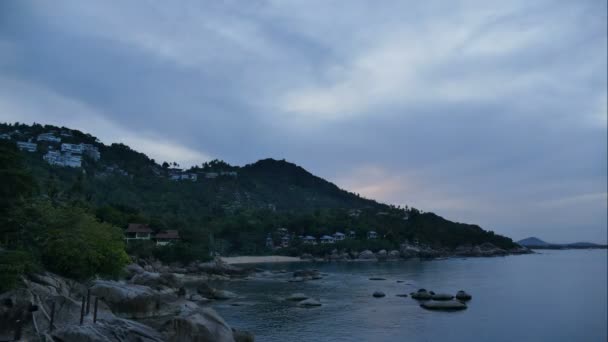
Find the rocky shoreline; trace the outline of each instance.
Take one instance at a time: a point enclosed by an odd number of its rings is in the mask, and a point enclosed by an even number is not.
[[[372,250],[354,251],[340,251],[336,248],[329,254],[321,256],[314,256],[310,254],[303,254],[299,257],[304,260],[319,261],[381,261],[407,259],[432,259],[456,257],[491,257],[512,255],[531,254],[535,252],[525,247],[518,247],[506,250],[487,242],[482,244],[473,246],[473,245],[460,246],[452,250],[448,249],[436,249],[426,246],[418,246],[406,244],[402,244],[399,250],[381,250],[374,253]]]
[[[252,334],[231,327],[208,305],[214,301],[231,298],[235,295],[226,291],[213,289],[207,284],[212,280],[225,280],[248,275],[250,270],[238,268],[217,261],[181,267],[171,267],[157,262],[149,263],[143,260],[125,267],[125,277],[117,281],[97,279],[86,283],[79,283],[48,272],[34,274],[22,279],[22,286],[14,290],[0,294],[0,340],[13,340],[17,335],[22,340],[32,341],[95,342],[100,341],[150,342],[171,341],[176,342],[197,341],[240,342],[255,341]]]

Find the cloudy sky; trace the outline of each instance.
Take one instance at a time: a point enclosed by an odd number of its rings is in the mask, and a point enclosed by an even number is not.
[[[0,121],[52,123],[88,131],[106,143],[122,141],[158,160],[193,165],[216,157],[241,166],[264,157],[285,158],[347,189],[389,203],[414,206],[458,221],[474,223],[517,239],[535,235],[552,242],[585,241],[607,242],[607,0],[564,1],[332,1],[328,0],[176,1],[46,1],[6,0],[0,2]]]

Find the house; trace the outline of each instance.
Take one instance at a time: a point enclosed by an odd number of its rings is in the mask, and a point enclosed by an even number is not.
[[[176,230],[168,230],[163,232],[162,232],[155,235],[156,245],[159,246],[165,246],[175,242],[178,242],[180,239],[179,232]]]
[[[288,230],[285,228],[278,228],[277,231],[278,234],[282,236],[288,235]]]
[[[197,181],[198,177],[199,176],[195,173],[184,173],[180,175],[180,179],[182,180],[186,180]]]
[[[289,247],[290,239],[289,235],[286,235],[281,238],[281,247],[285,248],[288,247]]]
[[[316,238],[312,236],[304,236],[302,240],[303,240],[303,244],[312,245],[317,245]]]
[[[221,171],[220,170],[219,175],[223,176],[236,177],[238,175],[236,171]]]
[[[218,177],[219,174],[216,172],[206,172],[205,174],[204,172],[205,178],[209,179],[213,179]]]
[[[333,237],[335,241],[340,241],[344,240],[346,236],[345,234],[340,232],[335,232],[337,233],[333,234]]]
[[[45,141],[57,143],[61,142],[61,138],[55,136],[54,133],[50,132],[48,133],[43,133],[38,135],[37,140],[38,141]]]
[[[72,137],[72,133],[69,131],[61,131],[60,134],[61,136],[66,137]]]
[[[73,167],[77,167],[77,168],[81,167],[82,158],[78,155],[73,155],[70,153],[60,153],[59,151],[49,150],[43,157],[43,159],[52,165],[64,166]]]
[[[96,161],[100,160],[101,155],[97,147],[91,144],[81,144],[82,149],[83,153],[87,155],[87,156]]]
[[[4,133],[0,134],[0,139],[6,140],[10,140],[11,138],[11,134],[9,133]]]
[[[356,238],[356,232],[354,230],[350,230],[348,234],[349,236],[349,238]]]
[[[153,230],[146,224],[130,223],[125,231],[125,240],[128,242],[134,240],[150,240]]]
[[[376,239],[378,237],[377,232],[373,231],[368,231],[367,234],[367,239]]]
[[[333,244],[335,243],[335,239],[331,236],[325,235],[320,238],[321,244]]]
[[[81,154],[83,152],[83,148],[82,144],[78,144],[62,143],[61,146],[61,152],[65,152],[77,154]]]
[[[17,141],[17,146],[21,151],[34,152],[37,150],[37,144],[35,143],[21,141]]]

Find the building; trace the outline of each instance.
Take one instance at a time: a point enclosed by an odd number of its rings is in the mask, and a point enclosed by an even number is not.
[[[349,238],[356,238],[356,232],[354,230],[350,230],[348,234],[349,236]]]
[[[236,171],[221,171],[220,170],[219,175],[223,176],[236,177],[238,175]]]
[[[219,174],[216,172],[206,172],[205,174],[204,172],[205,178],[209,179],[213,179],[218,177]]]
[[[188,173],[184,172],[180,169],[170,169],[169,172],[169,179],[174,181],[185,180],[197,181],[198,177],[199,176],[195,173]]]
[[[184,173],[180,175],[180,179],[182,180],[186,180],[197,181],[198,177],[199,176],[195,173]]]
[[[146,224],[130,223],[128,227],[125,231],[125,239],[127,242],[135,240],[151,240],[153,230]]]
[[[321,245],[322,244],[333,244],[335,243],[335,239],[331,236],[325,235],[320,238]]]
[[[180,239],[179,232],[176,230],[169,230],[162,232],[155,235],[156,245],[159,246],[165,246],[179,241]]]
[[[277,231],[278,234],[282,236],[288,235],[288,230],[285,228],[278,228]]]
[[[378,237],[377,232],[373,231],[368,231],[367,235],[367,239],[376,239]]]
[[[37,144],[35,143],[20,141],[18,142],[17,143],[17,147],[22,151],[32,152],[36,152],[37,148]]]
[[[6,140],[10,140],[11,138],[11,134],[9,133],[4,133],[0,134],[0,139]]]
[[[302,238],[303,244],[312,245],[316,245],[317,243],[316,238],[312,236],[306,236]]]
[[[334,237],[335,241],[340,241],[344,240],[346,236],[345,234],[340,232],[335,232],[337,233],[333,234],[333,239]]]
[[[46,141],[50,142],[59,143],[61,142],[61,138],[55,136],[54,133],[50,132],[48,133],[43,133],[38,135],[37,140],[38,141]]]
[[[77,154],[81,154],[83,151],[83,146],[82,144],[78,144],[62,143],[61,146],[61,152],[65,152]]]
[[[95,161],[97,161],[100,159],[101,155],[97,147],[93,145],[89,144],[81,144],[83,153],[87,155],[87,156]]]
[[[64,137],[72,137],[72,133],[69,131],[61,131],[60,135]]]
[[[70,153],[62,153],[58,151],[51,150],[46,153],[43,157],[43,159],[52,165],[72,167],[77,167],[77,168],[81,167],[82,159],[80,155],[73,155]]]

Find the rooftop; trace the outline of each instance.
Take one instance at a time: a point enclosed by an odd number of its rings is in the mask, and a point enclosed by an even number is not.
[[[153,231],[147,224],[131,223],[130,223],[126,231],[128,233],[152,233]]]

